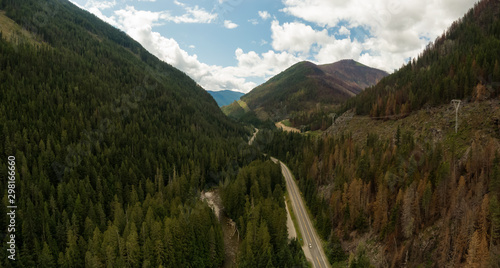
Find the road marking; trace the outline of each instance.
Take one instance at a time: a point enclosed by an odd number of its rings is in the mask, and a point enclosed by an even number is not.
[[[303,228],[304,229],[306,229],[307,234],[309,239],[308,239],[310,243],[314,242],[318,248],[316,239],[312,236],[315,239],[311,239],[311,222],[307,220],[304,214],[304,206],[298,205],[301,204],[298,199],[298,188],[296,188],[294,182],[293,184],[293,179],[290,172],[286,166],[280,161],[280,165],[282,169],[282,171],[284,170],[287,172],[283,172],[285,176],[285,178],[289,183],[289,187],[292,191],[293,201],[293,206],[294,204],[299,211],[300,209],[300,214],[302,214],[301,220]],[[310,252],[314,263],[314,258],[312,255],[316,255],[316,259],[317,267],[321,267],[323,266],[318,257],[317,254],[313,254],[313,253],[310,248],[309,251]],[[299,228],[301,227],[299,224]],[[321,251],[319,254],[321,255]]]
[[[306,230],[308,237],[309,242],[313,242],[311,238],[311,235],[310,230],[308,227],[307,229],[308,225],[306,223],[305,217],[303,209],[304,208],[299,205],[297,205],[298,209],[302,215],[302,220],[304,223],[304,227]],[[296,203],[299,204],[298,199],[297,194],[298,196],[296,189],[293,189],[294,194]],[[286,172],[287,171],[288,178],[291,182],[292,178],[288,170],[285,168]]]

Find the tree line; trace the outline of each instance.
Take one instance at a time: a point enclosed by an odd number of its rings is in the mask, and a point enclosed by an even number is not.
[[[66,1],[5,0],[0,2],[0,8],[19,25],[30,32],[37,42],[0,38],[0,159],[6,160],[9,155],[16,157],[17,191],[16,246],[18,250],[18,261],[8,262],[6,250],[0,251],[0,267],[218,267],[223,263],[224,250],[220,225],[208,206],[199,200],[199,190],[218,184],[224,178],[234,178],[236,171],[248,161],[241,153],[244,136],[249,134],[244,128],[225,117],[210,96],[185,74],[156,58],[126,35]],[[7,183],[0,185],[0,226],[7,226]],[[7,174],[7,161],[0,161],[0,174]],[[8,239],[2,232],[1,242],[5,245]]]

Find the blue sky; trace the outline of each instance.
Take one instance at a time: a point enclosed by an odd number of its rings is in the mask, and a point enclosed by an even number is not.
[[[403,2],[395,0],[274,0],[270,1],[258,0],[70,0],[75,4],[125,32],[140,43],[154,55],[185,72],[207,90],[222,90],[226,89],[246,92],[297,62],[307,60],[319,64],[331,63],[343,59],[354,59],[366,65],[392,72],[403,65],[409,58],[416,57],[428,43],[442,33],[455,20],[461,17],[477,1],[469,0],[408,0]]]

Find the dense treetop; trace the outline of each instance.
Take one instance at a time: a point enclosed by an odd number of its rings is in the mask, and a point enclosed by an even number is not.
[[[219,267],[223,259],[223,245],[220,225],[207,205],[198,200],[198,190],[218,183],[221,178],[231,177],[243,163],[237,149],[245,144],[242,138],[246,131],[225,117],[209,94],[182,72],[157,59],[124,33],[110,26],[65,0],[37,1],[33,0],[7,1],[1,0],[0,5],[2,19],[8,17],[30,32],[32,40],[13,35],[0,39],[0,160],[0,174],[7,174],[7,157],[11,155],[16,157],[17,179],[16,198],[18,209],[16,237],[19,261],[7,263],[6,250],[0,253],[0,266],[38,267],[81,267],[85,266],[144,267],[170,266],[175,267]],[[6,207],[1,205],[0,225],[7,226]],[[5,203],[7,183],[0,185],[0,195]]]

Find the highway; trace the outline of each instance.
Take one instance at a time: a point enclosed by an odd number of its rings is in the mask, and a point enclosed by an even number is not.
[[[287,166],[280,161],[273,157],[270,157],[272,161],[280,164],[282,172],[286,182],[286,187],[292,204],[292,208],[295,213],[302,236],[305,241],[304,242],[303,250],[306,256],[312,263],[313,267],[322,268],[326,268],[330,267],[325,254],[320,240],[307,213],[304,203],[297,186],[290,171]],[[259,130],[255,127],[255,131],[248,144],[251,146]],[[312,247],[308,247],[310,243]]]
[[[304,203],[297,186],[290,171],[287,166],[280,161],[274,158],[270,158],[276,163],[280,164],[283,176],[285,177],[287,190],[292,203],[293,210],[295,213],[302,236],[305,241],[303,248],[307,257],[311,258],[313,267],[324,268],[330,267],[320,241],[320,240],[307,213]],[[310,251],[308,255],[306,251]],[[309,246],[311,243],[311,249]]]

